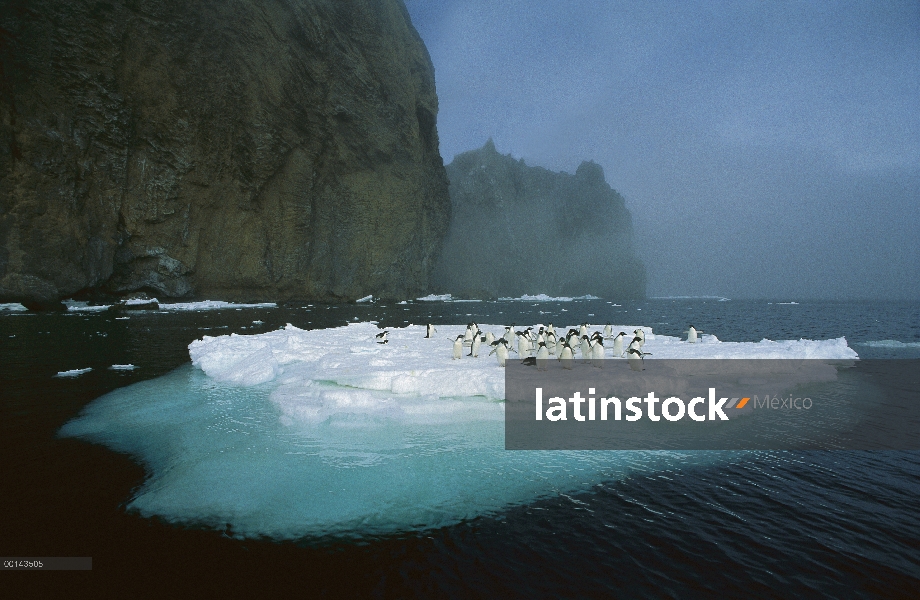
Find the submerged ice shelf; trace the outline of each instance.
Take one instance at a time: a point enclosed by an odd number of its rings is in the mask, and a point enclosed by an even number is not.
[[[504,371],[482,346],[479,358],[452,359],[452,339],[464,331],[464,326],[440,326],[432,339],[425,339],[423,325],[389,330],[389,344],[376,344],[374,335],[381,332],[374,323],[360,323],[332,329],[302,330],[292,326],[259,335],[206,337],[189,345],[192,363],[162,377],[119,389],[89,404],[79,417],[63,427],[60,435],[84,438],[133,455],[147,467],[148,479],[129,504],[132,510],[178,523],[210,526],[236,535],[294,539],[327,535],[365,536],[447,525],[547,495],[572,492],[637,471],[648,472],[725,459],[725,453],[633,452],[525,452],[504,450],[503,423]],[[646,350],[662,358],[856,358],[844,340],[727,343],[708,335],[700,344],[690,344],[646,330]],[[503,326],[482,325],[482,330],[502,334]],[[632,331],[636,326],[620,326],[614,330]]]

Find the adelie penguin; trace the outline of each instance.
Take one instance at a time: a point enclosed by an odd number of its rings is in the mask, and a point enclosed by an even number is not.
[[[478,358],[478,354],[481,343],[482,338],[480,334],[481,333],[478,329],[472,340],[471,345],[471,350],[469,356],[476,358]]]
[[[464,335],[460,334],[453,342],[453,359],[460,359],[462,356],[463,347],[464,339]]]
[[[610,322],[608,322],[605,326],[603,332],[603,338],[608,339],[612,337],[612,326]]]
[[[536,357],[535,356],[536,361],[537,369],[545,371],[548,369],[548,362],[549,354],[548,349],[545,342],[540,342],[537,350]]]
[[[474,335],[475,331],[473,328],[473,322],[468,323],[465,333],[463,336],[463,344],[468,345],[472,343],[472,339]]]
[[[426,328],[426,334],[425,338],[431,338],[436,331],[436,327],[432,324],[428,324]]]
[[[591,350],[592,352],[592,363],[595,368],[603,368],[604,352],[603,340],[601,336],[597,336],[593,341]]]
[[[591,357],[591,343],[589,337],[586,335],[582,335],[581,338],[580,348],[582,361],[587,363]]]
[[[490,355],[494,353],[497,357],[499,367],[505,367],[509,351],[508,342],[503,338],[498,338],[492,345],[496,347],[490,352]]]
[[[634,331],[635,337],[634,339],[639,339],[640,341],[640,348],[644,345],[646,337],[643,329],[637,329]]]
[[[568,344],[564,344],[558,358],[561,362],[564,369],[571,370],[573,367],[574,358],[574,354],[572,349]]]
[[[630,368],[635,371],[639,371],[644,370],[644,361],[643,357],[646,355],[650,355],[650,353],[643,353],[639,348],[630,347],[627,353],[627,358]]]
[[[388,330],[387,332],[386,330],[381,333],[377,334],[375,337],[377,341],[378,344],[384,344],[388,343]]]
[[[687,342],[690,343],[696,343],[698,339],[698,334],[703,332],[702,330],[698,330],[691,325],[690,326],[687,332],[688,337]]]
[[[627,334],[624,332],[620,332],[614,339],[613,351],[613,355],[619,357],[623,357],[624,353],[623,342],[624,339]]]
[[[532,348],[531,343],[529,336],[522,333],[518,333],[518,347],[517,352],[522,358],[530,354]]]

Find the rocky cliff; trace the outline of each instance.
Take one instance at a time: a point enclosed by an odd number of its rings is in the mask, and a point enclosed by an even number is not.
[[[438,291],[468,297],[496,297],[543,293],[556,296],[576,296],[590,294],[613,299],[645,298],[645,269],[634,253],[631,218],[622,197],[606,183],[602,167],[592,162],[582,162],[574,175],[527,166],[521,161],[499,154],[491,140],[483,148],[458,155],[447,168],[453,216],[442,253],[433,273],[433,285]]]
[[[368,294],[404,298],[423,292],[449,219],[450,204],[435,124],[437,107],[432,63],[400,0],[106,0],[0,0],[0,301],[40,303],[99,290],[116,295],[141,289],[162,297],[210,297],[233,300],[350,299]]]

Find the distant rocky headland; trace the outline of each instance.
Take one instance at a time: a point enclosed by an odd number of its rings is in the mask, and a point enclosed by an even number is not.
[[[57,304],[61,298],[146,292],[161,298],[202,297],[250,301],[299,299],[343,301],[367,295],[406,299],[427,291],[429,275],[450,220],[448,188],[436,130],[437,101],[432,62],[401,0],[320,0],[316,1],[168,0],[0,0],[0,302],[21,302],[34,307]]]
[[[452,207],[451,223],[441,254],[432,275],[433,290],[463,297],[484,298],[544,293],[553,296],[576,296],[590,294],[613,299],[645,298],[645,267],[635,254],[631,217],[622,197],[606,183],[602,167],[592,162],[582,162],[574,175],[530,166],[507,155],[501,155],[490,139],[483,148],[458,155],[447,167]]]

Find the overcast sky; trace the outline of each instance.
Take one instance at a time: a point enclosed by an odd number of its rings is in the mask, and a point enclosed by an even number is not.
[[[582,160],[593,160],[603,166],[608,183],[625,197],[637,234],[638,251],[649,271],[649,295],[719,295],[735,298],[802,298],[889,297],[920,299],[920,2],[661,2],[493,0],[406,0],[409,12],[433,59],[440,105],[438,128],[444,162],[493,138],[498,151],[553,170],[573,172]]]

